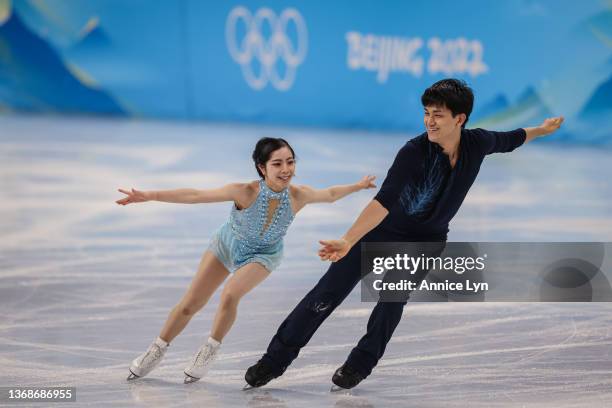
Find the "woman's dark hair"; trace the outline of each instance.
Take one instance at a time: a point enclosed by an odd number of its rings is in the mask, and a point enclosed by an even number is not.
[[[259,140],[256,145],[252,155],[253,160],[257,171],[259,175],[263,180],[264,176],[258,166],[259,165],[263,165],[264,167],[273,152],[284,147],[289,148],[294,159],[295,159],[295,155],[294,151],[287,141],[281,138],[274,138],[264,137]]]
[[[453,117],[462,113],[466,115],[466,119],[462,126],[465,127],[473,108],[474,96],[471,88],[463,80],[453,79],[444,79],[435,83],[425,90],[421,98],[423,107],[432,106],[444,106],[452,112]]]

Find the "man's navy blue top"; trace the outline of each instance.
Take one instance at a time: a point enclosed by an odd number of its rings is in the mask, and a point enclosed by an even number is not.
[[[510,152],[525,142],[526,134],[524,128],[508,132],[497,132],[480,129],[462,129],[461,133],[458,160],[452,169],[449,158],[438,144],[429,141],[426,133],[408,141],[399,151],[375,199],[390,212],[377,229],[384,232],[388,232],[402,241],[446,241],[449,222],[456,214],[475,179],[486,155],[499,152]]]

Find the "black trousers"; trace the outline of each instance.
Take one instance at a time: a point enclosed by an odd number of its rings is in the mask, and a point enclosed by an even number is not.
[[[273,368],[277,375],[282,374],[308,342],[322,323],[349,294],[361,279],[361,242],[385,242],[400,241],[399,237],[377,228],[372,231],[353,247],[345,257],[331,265],[327,271],[315,286],[299,303],[282,323],[272,339],[262,360]],[[367,326],[367,331],[350,353],[346,363],[358,371],[364,378],[368,376],[383,355],[387,344],[402,317],[403,309],[408,299],[407,297],[401,301],[389,302],[378,302],[371,313]],[[429,270],[421,270],[415,277],[419,284],[425,277]]]

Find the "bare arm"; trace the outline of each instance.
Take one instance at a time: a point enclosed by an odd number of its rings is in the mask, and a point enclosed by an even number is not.
[[[532,127],[524,128],[526,133],[526,137],[525,144],[536,138],[550,134],[556,131],[560,127],[564,120],[564,117],[561,116],[559,117],[545,119],[543,123],[536,127]]]
[[[376,200],[372,200],[364,209],[360,214],[357,219],[340,240],[323,240],[319,243],[323,246],[319,251],[319,255],[322,260],[329,260],[336,261],[343,257],[361,238],[383,221],[388,214],[388,210],[384,207]]]
[[[131,203],[151,201],[156,201],[172,203],[182,203],[186,204],[205,203],[229,201],[244,202],[244,197],[248,184],[240,183],[232,183],[216,189],[199,190],[195,189],[186,189],[166,190],[152,191],[126,190],[120,189],[118,190],[128,196],[116,201],[117,204],[126,205]]]
[[[368,175],[363,177],[358,183],[343,185],[338,185],[323,189],[317,189],[307,186],[301,186],[297,187],[296,195],[300,203],[300,208],[307,204],[325,202],[329,203],[334,202],[352,193],[365,189],[377,187],[373,183],[375,176]]]
[[[376,200],[372,200],[361,212],[357,219],[341,239],[343,239],[347,241],[351,247],[365,235],[381,223],[388,214],[388,210],[384,207]]]

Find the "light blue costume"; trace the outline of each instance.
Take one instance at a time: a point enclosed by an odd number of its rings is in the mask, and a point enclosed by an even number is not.
[[[275,192],[268,187],[264,181],[260,179],[259,184],[260,191],[254,203],[246,209],[238,210],[235,204],[232,208],[229,220],[214,233],[210,244],[209,249],[226,267],[231,273],[249,263],[260,263],[270,272],[279,266],[283,252],[283,238],[294,217],[288,187],[280,192]],[[270,200],[279,200],[278,205],[266,229],[266,224]]]

